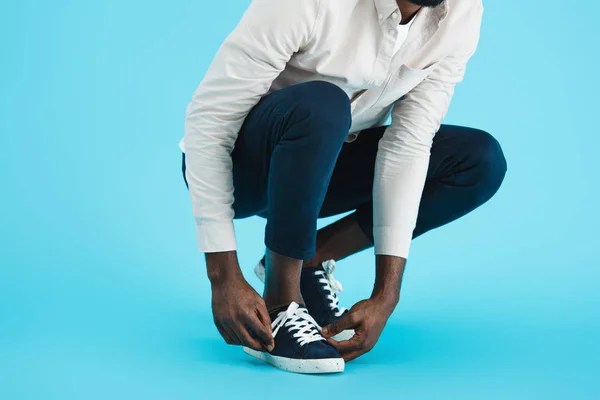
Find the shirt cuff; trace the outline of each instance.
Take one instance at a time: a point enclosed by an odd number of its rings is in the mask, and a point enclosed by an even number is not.
[[[196,231],[198,242],[198,250],[203,253],[221,252],[237,250],[237,246],[233,221],[226,221],[222,222],[213,222],[209,224],[196,224]]]
[[[385,227],[374,227],[373,231],[374,245],[374,249],[375,255],[387,255],[401,257],[407,259],[409,254],[410,247],[412,239],[412,230],[402,229],[383,226]]]

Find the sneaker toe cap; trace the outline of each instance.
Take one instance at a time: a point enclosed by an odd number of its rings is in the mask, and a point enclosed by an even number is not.
[[[340,358],[341,356],[337,349],[329,343],[325,341],[319,341],[310,343],[304,346],[305,350],[302,358],[307,359],[319,359],[336,358]]]

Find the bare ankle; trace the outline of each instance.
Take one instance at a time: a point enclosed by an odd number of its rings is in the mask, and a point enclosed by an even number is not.
[[[320,266],[321,266],[322,262],[326,261],[327,259],[323,254],[317,253],[314,257],[308,260],[303,261],[302,268],[316,268]]]
[[[267,250],[266,267],[265,288],[263,296],[267,307],[269,310],[288,305],[292,302],[302,303],[303,301],[300,291],[300,273],[302,264],[302,260],[295,259],[281,255],[270,250]]]
[[[292,300],[287,300],[265,299],[265,303],[269,314],[276,312],[285,310],[293,302],[300,304],[304,303],[303,299],[300,297]]]
[[[316,268],[320,266],[321,264],[320,262],[312,261],[307,261],[303,263],[302,268],[305,269]]]

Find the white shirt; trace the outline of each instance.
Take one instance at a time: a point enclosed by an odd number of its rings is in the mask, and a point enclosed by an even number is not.
[[[324,80],[340,86],[350,96],[353,122],[346,142],[351,142],[365,129],[384,125],[391,114],[392,121],[379,143],[374,176],[373,205],[375,253],[407,258],[427,172],[432,140],[447,112],[455,85],[462,80],[467,62],[477,48],[483,9],[481,0],[447,0],[437,7],[421,9],[413,19],[405,40],[396,53],[400,12],[395,0],[253,0],[237,26],[222,45],[187,107],[184,138],[179,147],[186,152],[186,177],[188,181],[200,252],[219,252],[237,249],[234,227],[232,159],[231,155],[238,132],[251,109],[265,94],[305,81]]]

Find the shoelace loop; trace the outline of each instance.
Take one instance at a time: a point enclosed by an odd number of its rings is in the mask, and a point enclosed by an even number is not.
[[[300,307],[298,303],[292,302],[288,307],[286,311],[281,311],[272,323],[273,337],[279,332],[280,328],[285,327],[291,332],[296,331],[292,336],[296,339],[298,343],[302,346],[308,343],[322,340],[326,340],[320,333],[321,328],[309,314],[305,308]]]
[[[321,275],[319,282],[323,285],[324,289],[329,291],[330,293],[327,297],[330,309],[335,312],[335,316],[339,317],[347,311],[344,307],[339,307],[339,300],[336,293],[342,293],[342,285],[339,281],[335,279],[333,274],[336,266],[335,260],[331,259],[323,262],[322,264],[324,271],[316,271],[314,275]]]

